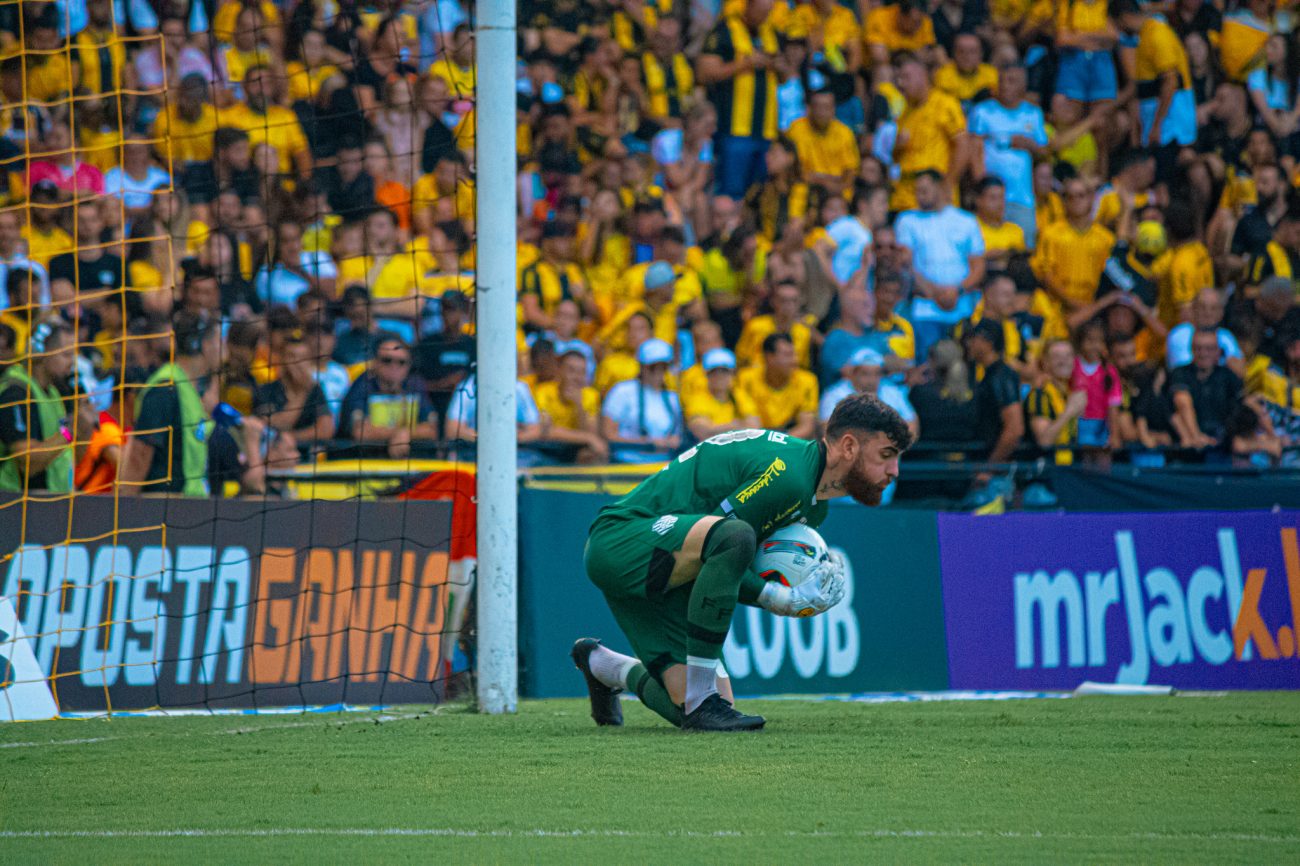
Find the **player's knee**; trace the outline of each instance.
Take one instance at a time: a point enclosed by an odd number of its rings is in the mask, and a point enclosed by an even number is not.
[[[752,526],[745,521],[733,519],[725,519],[717,522],[710,530],[706,539],[701,560],[706,562],[714,558],[725,557],[743,567],[748,565],[753,559],[757,549],[757,536]]]

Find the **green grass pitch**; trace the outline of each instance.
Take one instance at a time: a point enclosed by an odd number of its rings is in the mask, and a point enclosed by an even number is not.
[[[394,710],[383,720],[364,714],[68,721],[0,726],[0,859],[1,863],[320,862],[868,862],[1300,862],[1300,694],[1238,693],[1224,696],[919,703],[875,705],[804,701],[746,702],[769,718],[768,730],[756,735],[682,735],[632,703],[622,730],[596,730],[579,701],[526,702],[517,717],[483,717],[459,708]]]

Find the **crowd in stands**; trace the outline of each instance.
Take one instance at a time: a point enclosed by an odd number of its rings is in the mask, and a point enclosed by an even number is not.
[[[1290,4],[1251,0],[693,0],[520,0],[517,89],[519,325],[514,344],[521,463],[659,462],[714,434],[757,425],[811,438],[845,394],[868,391],[899,410],[926,449],[988,462],[1290,464],[1300,427],[1300,21]],[[268,469],[342,451],[404,459],[424,452],[471,455],[476,434],[475,261],[500,252],[476,247],[473,0],[20,0],[0,7],[0,490],[172,491],[200,495],[222,486],[264,491]]]

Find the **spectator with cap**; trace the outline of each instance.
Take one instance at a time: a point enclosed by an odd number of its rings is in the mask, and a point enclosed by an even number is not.
[[[779,430],[801,438],[809,438],[815,434],[818,403],[818,387],[815,375],[799,367],[792,338],[786,333],[774,333],[765,338],[762,345],[762,364],[746,368],[737,375],[737,388],[746,394],[758,409],[761,427]]]
[[[902,388],[884,379],[885,369],[885,358],[873,348],[863,348],[856,351],[848,363],[848,374],[825,391],[820,399],[819,418],[823,425],[828,421],[836,406],[846,397],[855,393],[865,393],[876,397],[899,413],[910,429],[914,438],[920,434],[917,415]]]
[[[375,354],[369,365],[368,371],[354,382],[341,406],[338,438],[366,444],[382,445],[390,458],[403,459],[409,457],[413,440],[434,441],[438,435],[436,413],[419,378],[411,374],[411,351],[405,342],[393,335],[384,335],[377,341]]]
[[[562,344],[557,347],[558,375],[556,379],[537,385],[533,393],[541,418],[541,434],[539,442],[560,445],[573,452],[572,461],[582,464],[604,463],[609,459],[609,446],[599,432],[601,408],[600,393],[588,384],[587,358],[579,348],[579,344]]]
[[[651,338],[642,343],[636,352],[640,370],[636,378],[616,384],[607,393],[602,407],[601,433],[610,444],[613,461],[625,463],[652,462],[667,459],[680,448],[683,434],[682,410],[678,395],[670,390],[667,383],[667,374],[673,358],[673,348],[664,341]]]
[[[1025,435],[1019,376],[1002,360],[1004,349],[1004,330],[1001,323],[985,318],[964,331],[963,340],[967,361],[971,369],[972,386],[976,404],[976,438],[989,446],[987,462],[995,464],[1007,463]],[[981,473],[975,480],[985,483],[991,479],[990,473]],[[975,369],[984,370],[983,377],[976,380]]]
[[[735,388],[736,374],[736,359],[732,351],[720,347],[711,349],[704,354],[700,367],[706,379],[705,387],[687,394],[682,401],[687,429],[696,441],[702,441],[724,432],[760,426],[759,411],[747,394]]]
[[[674,300],[677,275],[671,265],[663,261],[654,261],[646,268],[644,280],[644,293],[641,299],[627,303],[609,320],[595,338],[601,350],[620,349],[631,318],[639,314],[645,315],[652,322],[653,336],[672,346],[676,342],[678,322],[678,307]]]

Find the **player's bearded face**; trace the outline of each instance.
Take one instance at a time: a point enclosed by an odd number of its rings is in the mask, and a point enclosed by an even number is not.
[[[867,506],[879,505],[884,491],[891,479],[881,466],[870,461],[868,451],[864,448],[860,453],[844,480],[846,490],[853,499]]]

